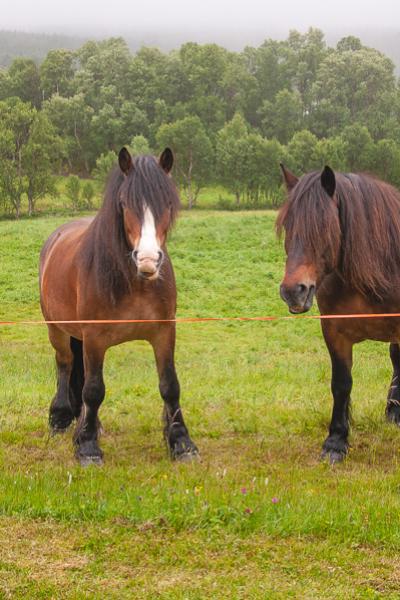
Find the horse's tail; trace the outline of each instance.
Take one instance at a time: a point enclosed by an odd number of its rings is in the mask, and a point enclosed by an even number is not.
[[[84,373],[83,350],[83,342],[71,336],[70,339],[70,346],[74,357],[72,370],[70,378],[70,389],[72,393],[70,395],[71,407],[76,418],[80,415],[82,403],[82,391],[84,383]]]

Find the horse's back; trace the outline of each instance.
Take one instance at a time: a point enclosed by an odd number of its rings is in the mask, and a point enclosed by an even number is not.
[[[41,274],[47,261],[54,248],[61,245],[62,246],[65,244],[69,245],[71,242],[75,243],[80,240],[80,239],[94,218],[90,217],[87,217],[61,225],[48,237],[41,250],[40,257],[40,272]]]

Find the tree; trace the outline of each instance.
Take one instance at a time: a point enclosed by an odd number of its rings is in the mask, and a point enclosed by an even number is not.
[[[113,151],[109,151],[108,153],[104,153],[99,156],[96,161],[96,165],[93,173],[94,178],[104,184],[106,181],[112,169],[117,163],[117,154]]]
[[[400,184],[400,147],[394,140],[388,139],[381,139],[373,147],[371,151],[371,161],[375,174],[384,180],[394,185],[399,186]]]
[[[314,113],[320,112],[322,105],[328,106],[330,112],[337,115],[334,131],[327,129],[324,133],[339,133],[341,127],[355,122],[368,123],[371,119],[376,117],[377,100],[385,93],[394,93],[396,86],[393,62],[378,51],[365,47],[357,48],[357,44],[350,42],[350,44],[343,44],[338,51],[330,52],[320,65],[313,87],[313,101],[310,111],[312,124]]]
[[[257,95],[258,87],[257,81],[253,75],[248,71],[243,54],[229,53],[228,58],[220,83],[225,106],[226,114],[227,119],[232,119],[236,112],[240,112],[244,115],[254,112],[254,107],[251,100]]]
[[[80,193],[81,189],[80,180],[78,176],[74,175],[70,175],[67,180],[66,185],[66,190],[68,194],[72,201],[72,205],[75,210],[80,209]]]
[[[256,133],[251,133],[246,137],[239,141],[239,147],[242,155],[245,190],[248,202],[252,203],[256,205],[270,196],[272,205],[277,205],[276,199],[281,197],[278,191],[281,185],[281,179],[279,167],[279,163],[283,161],[285,157],[284,150],[280,143],[276,140],[268,140]]]
[[[44,113],[37,113],[34,118],[31,126],[29,138],[22,151],[22,160],[23,172],[26,179],[26,192],[28,199],[28,214],[32,215],[35,209],[36,201],[48,194],[55,193],[56,189],[53,174],[53,169],[61,161],[61,141],[56,134],[54,129]]]
[[[76,53],[80,68],[76,73],[74,80],[75,93],[83,94],[85,103],[97,111],[103,105],[101,90],[112,86],[115,91],[114,98],[130,98],[130,90],[132,85],[131,68],[133,60],[126,42],[121,38],[110,38],[104,41],[96,42],[90,41],[83,45]]]
[[[362,49],[362,44],[360,39],[354,36],[346,36],[340,40],[337,44],[336,48],[338,52],[358,51]]]
[[[336,136],[338,137],[324,138],[318,141],[315,151],[316,158],[320,166],[328,165],[335,170],[340,171],[345,171],[347,168],[347,152],[348,148],[346,143],[341,136]]]
[[[74,75],[74,53],[68,50],[58,49],[56,50],[51,50],[47,55],[40,68],[40,76],[41,88],[43,92],[43,98],[49,99],[54,94],[62,96],[69,96],[72,90],[72,83]]]
[[[15,147],[15,139],[12,131],[0,126],[0,192],[1,204],[6,211],[15,212],[16,218],[20,218],[21,198],[24,191],[24,183],[21,169],[19,164],[16,160]]]
[[[208,44],[200,45],[196,43],[190,42],[182,45],[179,51],[182,69],[190,86],[191,97],[201,97],[211,96],[223,98],[223,90],[222,83],[230,58],[230,53],[225,49],[215,44]]]
[[[372,163],[373,140],[366,126],[362,125],[359,123],[355,123],[344,128],[341,134],[341,136],[346,145],[346,160],[347,168],[351,171],[360,171],[369,170]]]
[[[83,208],[92,209],[93,205],[92,201],[95,194],[94,188],[92,182],[88,181],[87,181],[82,185],[82,190]]]
[[[218,132],[216,140],[216,168],[218,177],[222,184],[230,191],[235,194],[237,204],[239,204],[241,195],[245,188],[245,172],[242,151],[243,142],[248,136],[249,127],[244,118],[240,113],[236,113],[231,121],[225,124],[223,128]]]
[[[301,174],[306,173],[313,169],[320,168],[320,161],[317,150],[318,146],[318,141],[317,137],[307,130],[303,130],[294,134],[287,146],[287,150],[289,165],[297,174]]]
[[[302,128],[303,116],[303,108],[301,98],[298,92],[292,92],[287,89],[283,89],[278,92],[273,102],[264,101],[258,112],[261,118],[261,129],[264,135],[268,138],[276,137],[282,144],[286,144],[293,137],[294,133]]]
[[[137,107],[135,103],[131,101],[124,101],[122,104],[119,112],[121,125],[120,137],[127,140],[131,139],[133,136],[140,135],[144,136],[147,135],[149,125],[147,116],[145,112]]]
[[[9,67],[8,72],[8,92],[9,96],[15,96],[26,102],[30,102],[33,106],[38,108],[41,103],[40,80],[38,67],[33,60],[26,58],[16,58]]]
[[[50,100],[46,101],[43,106],[44,113],[46,114],[58,134],[63,138],[66,158],[70,169],[84,170],[88,173],[98,154],[93,148],[90,138],[93,109],[87,105],[83,94],[77,94],[71,97],[65,98],[58,95],[53,95]]]
[[[142,135],[134,136],[129,146],[132,156],[146,154],[151,154],[151,151],[148,140]]]
[[[31,126],[37,113],[36,109],[32,108],[29,103],[25,103],[17,98],[12,98],[6,101],[0,102],[0,121],[1,125],[0,134],[0,187],[3,199],[3,204],[10,204],[17,218],[20,216],[22,195],[26,189],[26,181],[24,176],[23,159],[24,146],[26,145],[29,139]]]
[[[212,179],[212,170],[214,155],[213,148],[210,140],[200,119],[196,116],[190,116],[172,123],[162,125],[159,129],[156,136],[158,147],[163,148],[167,146],[171,147],[174,153],[176,161],[176,172],[178,176],[178,181],[184,186],[188,201],[189,209],[195,205],[201,187]]]

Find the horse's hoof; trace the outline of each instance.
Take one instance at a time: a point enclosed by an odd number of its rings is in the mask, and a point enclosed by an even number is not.
[[[68,430],[74,419],[72,412],[68,410],[57,410],[53,412],[50,410],[49,417],[49,423],[51,435],[55,435],[60,433],[64,433]]]
[[[400,406],[396,404],[396,405],[393,403],[389,403],[386,410],[386,415],[387,421],[396,425],[400,427]]]
[[[95,441],[91,440],[81,443],[75,441],[75,455],[80,464],[85,467],[91,465],[98,465],[98,466],[103,464],[103,453]]]
[[[197,449],[195,450],[197,451],[192,451],[179,454],[175,456],[173,456],[173,461],[185,463],[196,462],[200,461],[200,455]]]
[[[61,434],[65,434],[70,428],[70,425],[64,426],[66,427],[61,427],[58,425],[55,426],[50,424],[50,436],[53,437]]]
[[[330,465],[332,465],[343,462],[343,461],[346,457],[346,452],[342,451],[330,450],[323,450],[320,457],[322,461],[323,461],[327,460],[328,461]]]
[[[190,440],[185,439],[176,442],[170,450],[172,460],[179,462],[189,462],[198,461],[200,458],[199,452],[195,444]]]
[[[96,456],[98,455],[90,456],[85,456],[77,455],[77,458],[79,462],[82,467],[88,467],[92,465],[98,466],[102,466],[103,464],[103,460],[102,456]]]

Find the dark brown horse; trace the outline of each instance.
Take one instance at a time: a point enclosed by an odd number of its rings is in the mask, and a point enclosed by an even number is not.
[[[285,275],[281,285],[281,295],[292,313],[300,313],[310,310],[315,292],[321,314],[349,314],[400,313],[400,193],[389,185],[368,175],[335,173],[327,166],[322,173],[315,172],[304,175],[299,180],[282,166],[288,192],[288,200],[279,213],[277,224],[278,232],[284,229],[287,258]],[[332,364],[332,391],[334,402],[329,434],[323,445],[323,456],[327,456],[332,463],[342,460],[346,455],[348,447],[350,394],[352,386],[352,349],[354,344],[367,339],[390,342],[390,355],[393,366],[393,375],[387,401],[386,413],[389,420],[400,426],[400,319],[395,317],[379,318],[328,319],[320,321]]]
[[[61,226],[49,237],[42,250],[40,260],[40,286],[42,311],[46,320],[134,320],[175,319],[176,289],[173,270],[165,245],[167,234],[179,209],[179,197],[169,173],[173,163],[173,153],[167,148],[158,161],[152,156],[139,156],[134,161],[124,147],[119,154],[119,166],[111,176],[102,207],[94,219],[83,219]],[[76,455],[82,464],[102,462],[102,452],[98,444],[99,426],[98,411],[105,394],[102,371],[105,352],[109,347],[131,340],[147,340],[153,347],[158,371],[160,393],[164,401],[165,437],[172,459],[187,459],[197,454],[197,448],[191,440],[184,422],[179,402],[180,389],[174,365],[175,322],[161,323],[91,324],[48,324],[49,338],[55,350],[58,373],[57,391],[50,408],[50,426],[53,432],[64,431],[76,417],[78,421],[74,437]]]

